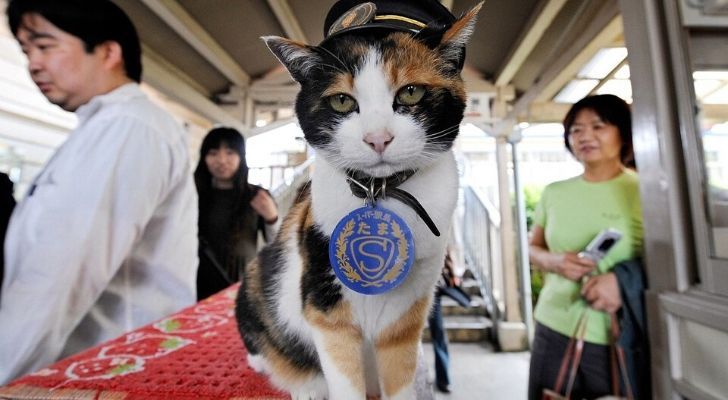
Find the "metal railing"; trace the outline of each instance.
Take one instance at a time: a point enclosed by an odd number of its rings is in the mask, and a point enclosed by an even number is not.
[[[500,214],[493,204],[478,189],[471,186],[463,186],[463,209],[460,213],[462,220],[460,224],[462,228],[463,252],[465,261],[475,276],[479,283],[488,312],[494,324],[501,320],[505,309],[504,288],[500,239]]]
[[[285,216],[292,205],[299,190],[300,186],[307,182],[310,178],[314,157],[311,157],[301,164],[294,168],[293,178],[288,182],[284,182],[272,189],[271,193],[278,206],[280,215]]]

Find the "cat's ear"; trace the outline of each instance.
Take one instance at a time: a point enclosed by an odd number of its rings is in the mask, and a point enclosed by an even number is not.
[[[453,23],[451,27],[443,34],[440,42],[439,49],[443,57],[451,61],[458,66],[461,63],[465,46],[474,30],[477,15],[484,3],[480,2],[467,12],[463,16]]]
[[[301,82],[307,78],[314,67],[321,64],[322,60],[320,56],[315,52],[313,48],[305,44],[288,39],[276,36],[265,36],[261,38],[266,44],[271,51],[286,68],[296,82]]]

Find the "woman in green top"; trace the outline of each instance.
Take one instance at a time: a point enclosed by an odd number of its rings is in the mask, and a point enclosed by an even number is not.
[[[617,311],[622,305],[616,275],[610,271],[615,264],[637,257],[641,254],[642,222],[637,175],[630,167],[634,167],[632,147],[631,116],[629,106],[621,99],[612,95],[588,96],[573,105],[564,120],[564,136],[566,147],[584,167],[583,175],[547,185],[537,208],[530,239],[530,262],[545,273],[545,282],[533,315],[537,322],[532,352],[529,383],[529,399],[541,399],[543,388],[553,388],[568,340],[574,332],[578,321],[586,308],[585,348],[571,398],[591,399],[610,394],[611,386],[609,346],[609,313]],[[599,263],[578,255],[596,235],[606,228],[617,229],[623,236]]]

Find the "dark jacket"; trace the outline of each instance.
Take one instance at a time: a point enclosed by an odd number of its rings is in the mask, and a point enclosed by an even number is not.
[[[4,243],[5,235],[9,220],[16,203],[13,196],[13,183],[5,173],[0,173],[0,291],[2,287],[4,272]]]
[[[620,289],[622,301],[622,307],[617,313],[621,331],[619,343],[624,350],[629,378],[636,399],[651,399],[650,351],[644,299],[644,291],[647,285],[643,266],[640,259],[636,259],[623,262],[616,265],[613,270],[616,275]]]

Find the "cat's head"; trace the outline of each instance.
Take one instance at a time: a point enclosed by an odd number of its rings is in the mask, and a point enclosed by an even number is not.
[[[389,27],[373,23],[374,17],[369,15],[373,29],[343,29],[339,32],[328,30],[326,39],[318,46],[310,46],[279,37],[264,37],[266,44],[301,86],[296,103],[296,112],[307,141],[316,149],[318,155],[340,169],[354,169],[379,178],[405,170],[422,168],[434,162],[444,152],[450,149],[457,135],[465,107],[466,95],[460,74],[466,41],[472,32],[479,5],[459,19],[433,21],[420,29]],[[417,2],[401,1],[410,5]]]

